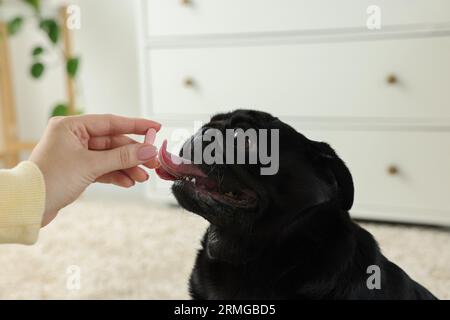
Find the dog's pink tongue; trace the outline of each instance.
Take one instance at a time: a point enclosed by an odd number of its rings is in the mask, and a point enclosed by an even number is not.
[[[167,140],[164,140],[159,152],[159,159],[161,166],[155,171],[161,179],[168,180],[177,180],[182,179],[185,177],[207,177],[196,165],[192,164],[190,160],[179,157],[167,151]]]

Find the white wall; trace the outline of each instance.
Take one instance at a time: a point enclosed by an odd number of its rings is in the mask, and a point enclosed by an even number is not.
[[[138,0],[77,0],[69,2],[80,5],[82,22],[81,30],[74,31],[75,52],[81,55],[82,59],[79,80],[81,95],[79,102],[80,106],[88,113],[114,113],[123,115],[136,116],[140,115],[139,94],[139,71],[137,45],[138,38],[136,17]],[[52,55],[47,62],[54,67],[47,71],[42,79],[36,81],[30,78],[28,70],[31,62],[30,53],[34,45],[47,42],[45,37],[37,30],[34,24],[29,21],[20,34],[11,39],[11,49],[17,109],[20,126],[20,134],[22,138],[36,140],[44,129],[51,109],[57,102],[65,101],[65,90],[64,73],[59,55]],[[59,3],[68,3],[60,0],[43,1],[46,6],[51,7]]]
[[[88,113],[115,113],[125,115],[136,116],[140,114],[139,97],[139,70],[137,44],[138,38],[137,12],[138,0],[94,0],[78,0],[82,14],[82,29],[77,32],[75,41],[78,49],[83,58],[83,68],[81,81],[84,87],[86,108]]]
[[[78,82],[81,86],[81,95],[79,103],[86,113],[111,113],[130,116],[140,116],[139,67],[137,44],[138,38],[138,0],[74,0],[69,2],[61,0],[47,0],[43,2],[46,7],[44,12],[56,8],[63,3],[78,4],[81,9],[81,29],[73,32],[75,52],[81,56],[81,67]],[[51,109],[55,104],[66,100],[65,78],[60,56],[52,55],[47,62],[52,66],[40,80],[34,80],[28,75],[31,62],[31,49],[38,44],[48,44],[47,39],[30,21],[19,34],[11,39],[11,51],[19,129],[21,139],[37,141],[45,128]],[[118,192],[113,186],[97,185],[88,189],[92,194]],[[28,9],[15,0],[6,0],[13,5],[10,10],[1,15],[14,16],[14,11]],[[143,185],[131,190],[122,191],[117,195],[131,196],[143,194]]]

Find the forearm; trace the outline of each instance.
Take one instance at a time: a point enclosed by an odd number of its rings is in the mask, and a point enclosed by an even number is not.
[[[11,243],[32,244],[36,242],[42,222],[42,216],[45,208],[45,183],[40,169],[32,162],[26,160],[13,169],[9,170],[0,170],[0,243]]]

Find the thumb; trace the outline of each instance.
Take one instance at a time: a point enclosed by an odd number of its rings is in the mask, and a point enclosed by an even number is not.
[[[114,149],[103,151],[94,151],[95,167],[97,175],[99,176],[113,171],[126,169],[134,167],[138,165],[143,164],[153,159],[157,156],[158,152],[157,148],[153,145],[136,143],[122,146]]]

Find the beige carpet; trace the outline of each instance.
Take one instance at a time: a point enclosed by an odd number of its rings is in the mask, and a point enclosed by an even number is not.
[[[55,222],[41,231],[39,242],[35,246],[0,245],[0,297],[5,299],[82,299],[187,299],[187,281],[200,238],[206,226],[203,220],[180,209],[151,205],[144,201],[80,200],[62,212]],[[414,278],[441,298],[450,299],[450,232],[440,229],[364,224],[378,239],[386,256],[397,263]],[[80,278],[73,274],[71,270],[80,271]],[[77,282],[82,285],[76,290]]]

